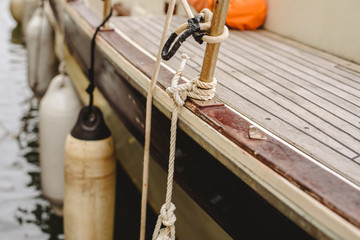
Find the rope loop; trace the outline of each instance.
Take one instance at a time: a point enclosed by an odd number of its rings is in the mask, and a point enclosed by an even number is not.
[[[204,100],[202,101],[211,100],[215,95],[215,87],[217,83],[217,81],[215,77],[212,82],[208,83],[204,82],[200,80],[199,76],[197,76],[197,77],[189,82],[175,86],[168,87],[166,90],[170,97],[172,97],[175,102],[178,106],[182,106],[185,104],[185,100],[189,97],[199,100]]]
[[[209,100],[213,98],[215,94],[215,90],[217,81],[215,77],[212,82],[204,82],[200,80],[200,76],[198,76],[192,80],[186,83],[178,85],[179,80],[182,75],[182,72],[186,64],[186,61],[190,58],[186,54],[182,54],[180,66],[172,80],[171,86],[166,89],[166,91],[173,99],[177,106],[182,106],[185,104],[185,100],[189,97],[200,100],[205,100],[203,101]]]
[[[185,104],[185,100],[189,97],[200,100],[205,100],[203,101],[209,100],[213,98],[215,94],[215,88],[218,81],[214,78],[212,82],[205,82],[201,81],[199,76],[192,80],[186,83],[178,85],[179,80],[182,75],[182,70],[184,69],[186,62],[189,57],[185,54],[182,54],[180,66],[172,80],[171,86],[166,89],[166,91],[173,99],[176,105],[180,107]]]
[[[200,31],[200,23],[203,19],[202,15],[199,15],[194,18],[192,18],[188,19],[188,21],[187,25],[182,25],[184,29],[180,33],[177,31],[171,34],[169,38],[164,45],[161,55],[163,60],[169,60],[176,52],[180,47],[185,40],[191,35],[201,44],[202,42],[202,34],[206,34],[204,33],[206,32]],[[173,47],[170,49],[171,45]],[[179,34],[182,33],[181,35]]]
[[[229,32],[228,28],[224,25],[224,30],[222,34],[218,36],[209,36],[213,14],[209,9],[205,8],[200,12],[197,17],[188,19],[187,23],[180,25],[170,36],[164,45],[161,54],[162,60],[169,60],[176,52],[180,47],[185,40],[191,35],[193,36],[195,40],[201,45],[204,41],[211,44],[218,43],[222,42],[228,38]]]

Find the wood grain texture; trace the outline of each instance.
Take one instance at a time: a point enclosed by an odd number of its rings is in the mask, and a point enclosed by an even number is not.
[[[250,153],[254,154],[254,150],[261,146],[265,148],[267,147],[265,145],[269,143],[269,147],[262,157],[267,164],[289,178],[293,179],[296,184],[301,185],[303,189],[308,188],[303,185],[306,182],[312,183],[311,190],[308,192],[319,191],[323,191],[328,193],[332,192],[331,197],[334,201],[343,200],[341,191],[347,189],[349,195],[355,194],[355,196],[346,197],[350,202],[344,205],[356,207],[357,203],[349,203],[357,199],[359,192],[353,191],[336,178],[332,178],[331,183],[323,179],[326,179],[323,174],[327,175],[328,174],[320,169],[322,168],[315,168],[312,163],[308,165],[308,161],[299,156],[294,156],[289,162],[279,161],[289,157],[289,149],[279,148],[274,154],[273,143],[270,140],[256,146],[249,147],[249,142],[247,143],[240,144],[243,148],[248,148]],[[145,64],[146,60],[146,56],[139,54],[133,54],[134,50],[123,41],[115,43],[115,36],[110,37],[111,33],[103,33],[104,37],[118,49],[120,48],[120,44],[124,46],[121,47],[121,53],[126,57],[134,64],[142,68],[140,68],[146,75],[151,76],[152,68],[146,66],[154,66],[150,63]],[[237,136],[240,131],[244,134],[242,139],[249,139],[246,134],[247,134],[248,125],[243,126],[239,119],[229,118],[223,118],[223,120],[217,120],[217,123],[222,126],[220,132],[224,133],[229,131],[226,137]],[[160,74],[159,81],[165,87],[169,85],[172,74],[163,69],[162,73]],[[231,125],[230,131],[223,121],[226,120],[232,119],[231,123],[226,123]],[[224,116],[224,112],[229,111],[225,108],[220,111],[220,115]],[[360,212],[353,209],[349,211],[356,215]],[[342,203],[337,202],[331,207],[336,209],[335,205],[342,205]],[[211,115],[211,119],[215,119],[219,117],[215,114]],[[238,144],[240,139],[238,137],[233,138]],[[309,169],[314,169],[315,172],[309,174]],[[259,152],[258,151],[255,155],[260,158]],[[285,164],[283,167],[280,167],[281,162]],[[304,166],[295,166],[298,164],[304,164]],[[355,216],[351,218],[359,218],[360,216]],[[300,175],[302,179],[297,179]],[[335,190],[339,186],[339,191]],[[213,110],[216,108],[208,108]],[[300,159],[293,159],[298,157]],[[335,194],[337,191],[339,195]],[[273,149],[270,152],[269,149]]]
[[[217,69],[215,74],[221,83],[217,88],[217,97],[227,104],[294,145],[345,175],[355,182],[358,182],[358,161],[354,160],[359,158],[357,133],[347,129],[352,122],[352,127],[357,128],[358,112],[353,110],[358,108],[356,92],[338,82],[334,83],[336,79],[328,80],[328,76],[322,73],[317,76],[311,74],[314,69],[303,70],[304,65],[292,68],[289,60],[275,59],[265,55],[258,56],[253,53],[242,54],[245,50],[249,51],[250,47],[234,48],[238,46],[246,46],[239,37],[230,37],[229,45],[223,44]],[[355,225],[360,227],[360,215],[358,210],[360,195],[359,191],[352,187],[341,179],[320,167],[275,139],[269,137],[269,141],[250,141],[246,134],[248,126],[241,117],[227,107],[201,108],[189,102],[186,106],[215,129],[277,172],[328,207]],[[114,18],[111,22],[134,41],[151,53],[156,49],[157,36],[155,32],[161,19],[138,18],[138,23],[144,26],[139,27],[135,18]],[[151,76],[154,60],[143,53],[136,47],[115,32],[105,32],[100,34],[112,47],[147,76]],[[182,46],[181,51],[189,51],[195,63],[189,64],[184,77],[192,78],[187,70],[190,69],[192,73],[197,74],[200,66],[195,59],[201,60],[201,48],[188,41]],[[342,69],[338,67],[341,60],[332,61],[313,51],[304,51],[304,55],[310,54],[314,55],[314,59],[320,58],[329,64],[320,64],[318,68],[324,65],[328,68],[335,64],[334,72],[338,73]],[[164,88],[170,85],[171,72],[162,67],[158,83]],[[352,75],[353,81],[348,81],[355,86],[358,81],[356,73],[344,70],[341,74],[342,77]],[[177,57],[167,63],[173,70],[177,68]],[[338,107],[336,113],[326,104],[330,102]],[[321,106],[316,100],[304,96],[315,96],[323,101]],[[325,115],[319,114],[321,108],[331,119],[324,121]],[[257,62],[265,59],[268,65],[262,67],[262,63]],[[338,92],[332,93],[332,88],[336,88]],[[342,116],[341,112],[347,112],[347,116]],[[294,48],[291,44],[286,45],[284,40],[286,47]],[[348,142],[343,143],[340,135]],[[328,94],[334,100],[328,101]],[[174,21],[182,22],[183,18]],[[304,103],[313,104],[308,107]],[[148,34],[151,30],[155,34]],[[249,40],[251,44],[256,40]],[[84,19],[89,17],[83,14]],[[239,32],[235,34],[248,34]],[[229,116],[224,118],[224,113]],[[300,48],[292,51],[300,51]],[[273,70],[269,71],[270,66]]]
[[[222,101],[321,162],[357,184],[360,184],[360,165],[353,160],[359,156],[360,149],[360,77],[356,74],[340,69],[338,63],[325,59],[314,50],[310,52],[299,49],[280,41],[282,39],[274,39],[261,32],[248,32],[232,31],[229,39],[222,45],[215,75],[219,82],[217,89],[217,97]],[[162,27],[160,18],[147,19],[143,17],[133,18],[116,19],[112,21],[118,28],[134,41],[154,56],[156,52]],[[190,79],[199,74],[204,47],[189,39],[184,43],[179,51],[188,53],[191,58],[190,62],[184,72],[185,77]],[[179,62],[179,53],[174,58],[165,63],[175,70]],[[173,22],[172,29],[185,20],[177,17]]]

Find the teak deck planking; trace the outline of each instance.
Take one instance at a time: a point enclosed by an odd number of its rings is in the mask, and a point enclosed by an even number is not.
[[[229,39],[222,44],[215,75],[219,83],[216,94],[220,100],[248,117],[342,175],[359,185],[360,181],[360,167],[358,161],[360,149],[360,77],[355,73],[338,68],[337,64],[316,55],[316,51],[309,53],[272,39],[268,34],[249,32],[232,31]],[[152,54],[156,55],[161,34],[163,18],[154,18],[132,17],[113,20],[113,24],[134,41]],[[204,48],[189,38],[178,51],[187,53],[191,58],[187,67],[184,72],[184,76],[189,79],[199,74]],[[179,62],[179,53],[173,59],[165,63],[175,70]],[[184,18],[174,18],[172,29],[184,22]]]
[[[229,42],[222,45],[217,70],[215,74],[220,83],[217,89],[217,98],[270,130],[311,155],[316,157],[317,152],[311,152],[311,147],[323,149],[325,157],[331,157],[336,160],[341,156],[348,162],[340,171],[355,181],[357,176],[352,176],[347,171],[352,169],[356,172],[358,165],[353,160],[359,158],[358,149],[358,140],[352,141],[356,137],[356,133],[347,132],[347,124],[326,132],[323,128],[324,122],[309,109],[302,108],[295,98],[306,100],[302,93],[295,94],[294,87],[274,88],[280,83],[284,85],[289,84],[287,80],[292,79],[291,83],[296,85],[298,89],[307,84],[307,94],[320,96],[326,102],[327,93],[339,101],[335,104],[350,114],[358,105],[354,92],[340,82],[340,90],[332,95],[330,89],[334,88],[335,83],[326,84],[326,81],[333,81],[327,75],[311,76],[313,69],[303,69],[304,65],[296,66],[302,69],[290,68],[289,60],[280,61],[275,58],[258,57],[255,53],[239,54],[248,51],[249,47],[238,50],[234,49],[238,42],[238,38],[230,37]],[[186,106],[202,119],[218,130],[222,134],[230,139],[270,167],[297,185],[306,192],[357,226],[360,225],[358,208],[359,190],[350,185],[297,153],[293,152],[271,137],[261,143],[249,140],[246,131],[249,124],[226,107],[200,108],[188,102]],[[154,27],[156,22],[161,22],[161,18],[142,18],[142,28],[136,29],[137,23],[129,18],[122,17],[112,19],[113,25],[151,53],[157,49],[156,45],[157,39],[156,34],[148,36],[145,32],[157,30],[160,34],[161,27]],[[147,76],[151,75],[151,59],[139,50],[137,55],[134,46],[115,32],[105,32],[100,35],[135,66],[136,66]],[[357,66],[333,57],[328,57],[336,61],[329,61],[325,54],[312,49],[308,51],[304,50],[301,54],[313,56],[311,58],[299,57],[298,61],[318,58],[327,63],[321,63],[317,67],[325,66],[343,77],[349,78],[349,73],[354,79],[353,84],[357,84],[356,77],[358,73],[352,73]],[[199,72],[197,60],[202,59],[202,48],[187,41],[180,50],[189,50],[191,56],[195,62],[189,64],[185,71],[185,76],[191,78]],[[255,37],[248,33],[237,32],[234,34],[248,34],[250,39],[249,44],[255,43],[257,38],[271,40],[278,37],[265,32],[259,31]],[[73,4],[74,8],[93,26],[98,23],[86,9],[77,4]],[[170,82],[169,72],[163,68],[160,75],[169,79],[159,79],[160,86],[167,87]],[[249,61],[251,56],[260,61],[263,58],[268,61],[268,67],[274,68],[273,73],[255,61]],[[283,39],[282,47],[278,47],[277,51],[282,51],[287,48],[291,48],[295,52],[302,48],[295,48],[291,44],[284,44],[289,40]],[[346,134],[350,139],[350,145],[341,144],[336,134]],[[177,69],[177,62],[175,58],[168,63],[173,69]],[[232,117],[232,122],[227,122],[220,114],[225,114]],[[339,171],[336,164],[331,162],[326,163]],[[331,110],[327,108],[327,113],[338,118]],[[173,26],[185,19],[175,19]],[[233,52],[237,52],[236,59],[232,58]],[[317,117],[317,121],[311,121],[313,116]],[[288,136],[282,136],[283,132],[291,134]],[[262,82],[267,81],[271,88]],[[307,145],[302,145],[309,141],[312,143]],[[226,56],[226,51],[232,53]],[[311,130],[309,135],[305,130]],[[299,55],[289,53],[295,57]],[[288,74],[288,78],[281,75]],[[271,46],[268,42],[265,46]],[[277,39],[276,43],[282,42]],[[311,81],[306,78],[310,76]]]

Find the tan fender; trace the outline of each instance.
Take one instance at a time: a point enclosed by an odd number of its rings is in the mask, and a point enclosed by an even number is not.
[[[92,140],[80,139],[74,136],[76,125],[71,134],[68,134],[65,145],[65,187],[64,210],[64,227],[65,235],[67,240],[113,240],[113,228],[115,200],[116,172],[116,164],[114,152],[113,140],[111,136],[98,140]],[[78,123],[81,119],[81,113],[78,121]],[[91,128],[91,124],[86,126]]]
[[[10,3],[10,11],[14,19],[15,19],[18,24],[21,24],[22,20],[23,6],[23,1],[21,0],[11,0]]]
[[[23,4],[22,11],[22,22],[21,20],[22,26],[22,31],[23,37],[24,43],[26,39],[25,38],[27,26],[32,16],[38,5],[38,1],[36,0],[22,0],[22,6]]]

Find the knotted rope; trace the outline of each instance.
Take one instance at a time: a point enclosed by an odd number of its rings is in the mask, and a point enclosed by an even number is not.
[[[178,117],[181,107],[185,104],[185,100],[189,97],[200,100],[209,100],[213,98],[215,93],[216,79],[209,83],[201,82],[198,77],[191,81],[183,84],[178,85],[179,80],[182,75],[182,72],[186,64],[188,57],[186,54],[182,54],[180,66],[172,80],[171,86],[165,90],[174,101],[175,105],[172,112],[171,126],[170,145],[169,164],[168,169],[167,188],[165,204],[161,208],[160,213],[153,234],[153,240],[175,240],[175,225],[176,218],[174,213],[175,205],[171,202],[173,186],[174,166],[175,161],[176,139]],[[160,229],[162,224],[166,228]]]
[[[175,205],[171,202],[173,185],[174,164],[175,158],[177,121],[181,106],[183,106],[188,96],[200,100],[210,100],[214,95],[216,82],[215,78],[210,84],[200,81],[199,77],[185,84],[177,85],[186,62],[187,57],[185,54],[182,58],[180,66],[172,81],[171,87],[167,89],[168,94],[175,100],[175,106],[172,115],[171,128],[170,147],[167,190],[165,203],[162,207],[153,234],[153,240],[175,240],[175,225],[176,218],[174,213]],[[148,188],[148,180],[150,152],[151,118],[152,100],[160,68],[162,53],[162,48],[164,47],[167,33],[169,29],[174,8],[177,0],[171,0],[169,6],[160,43],[160,47],[158,53],[147,97],[146,110],[144,156],[141,208],[140,240],[145,240],[146,210]],[[200,40],[210,43],[219,43],[227,38],[229,33],[226,26],[223,32],[220,36],[206,36],[210,30],[211,26],[212,14],[210,10],[204,9],[197,18],[194,17],[186,0],[181,0],[187,14],[190,19],[189,24],[183,24],[177,29],[175,38],[171,41],[174,41],[177,35],[191,27],[193,29],[189,36],[193,35],[197,41],[201,38]],[[166,228],[160,229],[163,224]],[[201,31],[207,31],[204,35]],[[179,37],[178,42],[182,43]],[[172,43],[170,43],[168,49],[169,49]]]
[[[193,36],[196,41],[201,45],[204,41],[211,44],[218,43],[222,42],[228,38],[229,32],[228,28],[225,26],[222,34],[217,36],[209,36],[213,14],[209,9],[203,9],[199,14],[199,15],[194,18],[188,19],[188,22],[183,24],[176,28],[174,32],[170,36],[164,45],[161,55],[164,60],[169,60],[176,52],[180,47],[185,40],[191,35]]]
[[[142,187],[141,210],[140,233],[140,240],[145,240],[146,220],[146,209],[147,205],[148,185],[149,169],[150,151],[151,127],[152,104],[152,100],[156,88],[156,84],[160,69],[161,63],[161,49],[164,45],[166,38],[167,33],[170,27],[172,15],[174,11],[176,0],[170,0],[169,6],[163,30],[162,36],[160,42],[160,46],[158,50],[157,56],[153,73],[151,79],[150,87],[149,87],[146,104],[146,111],[145,134],[144,152],[143,165],[143,178]],[[184,0],[183,3],[187,3]]]

